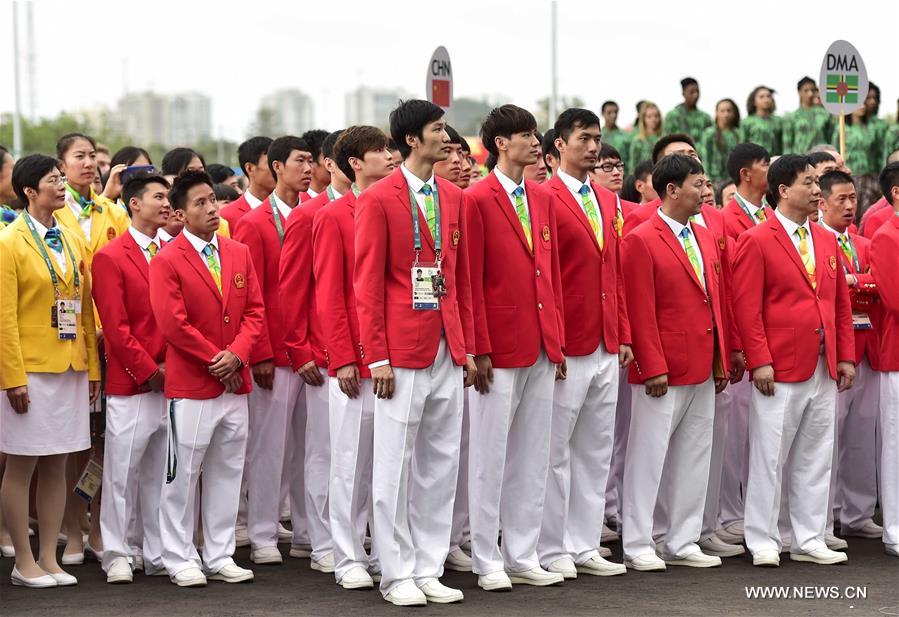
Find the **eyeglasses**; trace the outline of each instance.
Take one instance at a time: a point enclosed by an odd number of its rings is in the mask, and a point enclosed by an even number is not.
[[[603,163],[597,166],[601,170],[606,173],[610,173],[616,169],[623,173],[626,165],[622,162],[618,163]]]
[[[46,183],[52,185],[64,185],[67,181],[66,175],[61,175],[59,176],[51,176],[46,179]]]

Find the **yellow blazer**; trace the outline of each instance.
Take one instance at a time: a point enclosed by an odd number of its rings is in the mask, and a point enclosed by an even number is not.
[[[86,238],[77,218],[72,210],[72,205],[76,203],[74,197],[66,190],[66,206],[56,211],[54,215],[60,225],[70,230],[82,240],[89,252],[87,256],[88,265],[90,265],[92,256],[112,240],[125,232],[130,225],[130,218],[125,210],[107,198],[97,195],[92,191],[92,197],[96,203],[102,207],[102,212],[92,211],[91,216],[91,238]]]
[[[72,264],[68,251],[64,249],[67,264],[66,275],[61,274],[51,253],[51,261],[56,271],[61,297],[71,298],[74,293],[74,272],[77,267],[80,276],[81,312],[77,317],[78,333],[75,340],[59,340],[57,329],[51,326],[51,310],[55,303],[54,287],[44,259],[24,219],[20,217],[0,233],[0,389],[7,389],[27,384],[26,372],[63,373],[70,369],[88,372],[89,381],[100,381],[90,274],[86,261],[88,252],[82,240],[65,227],[61,229],[78,263]]]
[[[229,224],[227,220],[222,216],[220,219],[219,227],[216,233],[221,236],[228,238],[231,237]]]

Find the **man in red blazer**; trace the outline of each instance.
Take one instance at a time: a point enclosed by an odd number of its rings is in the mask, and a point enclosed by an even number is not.
[[[819,179],[822,195],[820,224],[837,238],[852,305],[855,345],[856,378],[852,389],[838,393],[835,427],[835,436],[826,540],[829,549],[848,548],[846,541],[834,536],[834,518],[838,517],[843,534],[880,539],[884,530],[872,520],[877,501],[877,442],[875,437],[879,404],[879,303],[877,287],[870,269],[870,240],[849,231],[857,211],[857,193],[852,177],[844,172],[836,170],[823,174]]]
[[[765,148],[756,144],[744,143],[736,145],[728,157],[728,171],[736,186],[736,195],[721,209],[725,219],[725,227],[729,236],[736,240],[741,233],[765,221],[773,212],[765,203],[765,195],[768,187],[767,175],[770,164],[770,155]]]
[[[710,567],[721,565],[720,557],[704,554],[699,546],[711,451],[715,392],[725,388],[729,364],[727,315],[719,246],[705,227],[691,224],[690,217],[699,212],[705,180],[702,165],[692,157],[676,154],[663,157],[653,168],[653,184],[663,203],[657,214],[624,237],[621,260],[633,343],[634,361],[629,372],[632,386],[632,412],[624,475],[622,538],[626,566],[641,571],[664,571],[667,565]],[[653,534],[655,510],[666,512],[666,527],[657,557]]]
[[[449,155],[449,141],[442,109],[424,100],[403,101],[390,115],[391,134],[405,159],[404,165],[360,195],[356,211],[354,287],[362,341],[361,355],[372,374],[372,388],[378,397],[375,406],[373,476],[373,539],[382,569],[381,591],[387,601],[400,605],[420,605],[429,601],[443,603],[461,601],[462,592],[443,586],[438,579],[448,552],[461,432],[463,384],[458,366],[464,368],[466,386],[475,379],[474,340],[466,238],[462,228],[462,192],[450,183],[433,177],[433,164]]]
[[[174,208],[182,210],[185,222],[184,230],[150,264],[150,303],[160,331],[167,344],[165,394],[169,402],[169,459],[159,505],[162,561],[172,581],[179,586],[204,586],[207,579],[240,582],[253,579],[252,571],[237,566],[232,559],[241,477],[244,465],[248,418],[246,394],[252,389],[249,367],[251,350],[263,332],[265,316],[262,297],[249,251],[243,244],[218,236],[219,215],[211,180],[204,171],[188,172],[176,178],[169,197]],[[197,486],[202,474],[202,511],[204,538],[202,565],[192,537],[195,527]]]
[[[887,205],[883,205],[877,210],[871,213],[865,221],[865,229],[864,233],[865,237],[872,239],[881,226],[890,221],[894,214],[892,206],[896,198],[895,194],[885,192],[883,198]],[[899,162],[895,162],[886,166],[882,171],[880,177],[882,186],[884,183],[884,179],[899,173]],[[891,183],[887,180],[885,184],[888,185]],[[894,186],[889,190],[896,190]],[[874,205],[870,210],[874,208],[877,204]]]
[[[248,189],[237,199],[221,209],[220,216],[226,219],[232,234],[236,231],[236,227],[240,218],[263,203],[267,198],[274,188],[275,182],[268,165],[267,156],[267,151],[272,141],[270,137],[258,136],[249,139],[238,146],[238,158],[241,169],[249,181]]]
[[[131,583],[133,568],[141,563],[147,573],[163,570],[158,514],[161,476],[165,467],[167,429],[165,400],[162,391],[165,380],[165,344],[150,307],[149,264],[163,244],[157,235],[171,213],[168,197],[169,184],[161,175],[147,174],[134,177],[123,186],[122,197],[131,212],[130,232],[119,236],[94,256],[92,293],[97,310],[105,325],[106,387],[107,401],[102,503],[100,523],[104,548],[101,562],[109,583]]]
[[[510,590],[512,583],[543,585],[562,583],[562,575],[541,569],[537,551],[549,455],[554,377],[564,378],[562,294],[555,217],[549,195],[536,184],[523,180],[523,168],[540,158],[535,119],[530,112],[511,104],[492,109],[481,128],[482,143],[498,160],[493,172],[465,193],[465,230],[467,234],[475,331],[475,349],[478,372],[475,395],[470,399],[469,484],[473,571],[479,575],[478,585],[487,590]],[[502,549],[496,544],[502,518]]]
[[[560,264],[567,376],[554,384],[547,487],[538,550],[541,564],[548,570],[574,579],[578,572],[602,576],[625,574],[624,566],[606,561],[599,551],[603,520],[597,513],[605,512],[605,492],[612,452],[620,367],[629,365],[632,358],[629,325],[625,309],[624,291],[619,269],[620,221],[617,196],[609,189],[589,179],[598,157],[601,165],[619,165],[621,156],[610,146],[600,143],[600,120],[591,110],[567,109],[558,117],[554,128],[561,162],[556,174],[544,187],[552,198],[551,208],[557,218],[557,245]],[[600,171],[604,176],[620,177],[620,170]]]
[[[745,506],[745,539],[756,566],[778,566],[782,540],[778,525],[782,491],[787,491],[792,532],[791,560],[827,564],[844,562],[847,555],[827,549],[824,539],[829,489],[837,391],[847,390],[854,381],[855,344],[852,332],[852,309],[836,238],[820,226],[810,224],[807,217],[817,209],[821,193],[813,167],[806,156],[784,155],[769,166],[769,200],[777,209],[772,217],[739,236],[734,263],[734,311],[743,343],[747,367],[755,387],[752,391],[749,424],[750,454]]]
[[[899,278],[897,274],[899,270],[899,164],[893,162],[882,171],[880,178],[881,188],[892,207],[893,216],[877,230],[872,241],[871,252],[872,271],[879,290],[882,309],[882,325],[880,337],[880,420],[881,442],[881,506],[883,517],[883,543],[888,554],[899,558]]]
[[[331,444],[330,489],[328,507],[336,568],[334,573],[338,583],[346,589],[372,588],[372,575],[380,572],[376,551],[369,558],[364,549],[367,522],[370,514],[375,396],[372,391],[370,371],[361,358],[360,331],[353,288],[353,274],[355,259],[355,225],[356,195],[391,173],[395,167],[387,145],[387,137],[379,128],[368,126],[354,126],[345,130],[328,155],[353,186],[346,193],[320,209],[314,216],[312,240],[316,289],[316,303],[321,322],[323,345],[327,348],[329,381],[328,397]]]

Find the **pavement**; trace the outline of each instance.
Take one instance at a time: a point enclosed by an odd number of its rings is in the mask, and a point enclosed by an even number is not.
[[[475,575],[448,571],[442,579],[445,584],[464,590],[465,602],[454,605],[430,605],[416,609],[395,607],[383,601],[378,591],[347,591],[337,586],[333,576],[311,571],[308,559],[288,559],[286,545],[280,545],[286,559],[283,566],[256,566],[249,561],[248,548],[238,549],[234,560],[256,572],[255,582],[235,585],[211,581],[206,588],[182,589],[171,584],[166,577],[147,577],[138,572],[132,585],[109,585],[96,561],[66,570],[80,579],[76,587],[36,590],[12,587],[9,580],[13,559],[0,559],[0,617],[256,617],[437,615],[502,617],[600,615],[606,616],[665,617],[710,615],[775,617],[806,616],[899,616],[899,559],[886,554],[880,541],[849,538],[849,564],[829,566],[792,562],[784,554],[781,568],[754,568],[748,556],[726,559],[723,567],[711,569],[671,567],[664,574],[629,571],[626,575],[606,578],[583,575],[558,587],[539,588],[515,585],[513,592],[499,593],[479,590]],[[748,599],[746,588],[765,586],[792,595],[788,599]],[[620,543],[610,544],[616,562],[621,560]]]

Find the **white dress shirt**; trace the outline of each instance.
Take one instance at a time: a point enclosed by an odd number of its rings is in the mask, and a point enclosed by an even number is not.
[[[426,218],[427,214],[424,202],[425,197],[421,190],[426,183],[430,185],[433,191],[436,192],[437,188],[433,171],[427,183],[423,181],[412,173],[404,164],[401,164],[401,170],[409,187],[414,195],[420,211]]]
[[[684,225],[665,214],[660,207],[657,212],[662,219],[671,230],[686,253],[686,249],[685,238],[681,235],[684,229],[688,230],[691,237],[691,243],[698,259],[701,275],[700,279],[705,286],[705,277],[704,262],[699,243],[694,233],[690,222]]]
[[[289,206],[278,197],[276,193],[273,192],[274,200],[277,207],[280,215],[282,219],[282,226],[286,226],[286,221],[293,209]]]
[[[796,233],[799,227],[804,227],[806,231],[807,247],[812,263],[815,263],[815,255],[810,224],[807,218],[801,226],[781,214],[779,210],[775,209],[775,215],[783,226],[791,241],[799,254],[800,236]]]
[[[59,267],[64,276],[67,272],[67,267],[65,242],[61,240],[63,243],[63,250],[59,252],[48,247],[48,252],[54,259]],[[35,218],[31,217],[37,234],[41,239],[45,239],[48,228],[46,227]],[[63,232],[62,227],[58,225],[54,217],[53,222],[53,228],[59,229],[61,236]]]
[[[65,202],[73,213],[75,218],[83,232],[89,244],[90,242],[92,224],[91,226],[92,216],[84,218],[81,217],[82,207],[67,189],[65,196]]]
[[[264,201],[258,198],[254,195],[248,190],[243,193],[246,199],[252,210],[256,208]]]
[[[523,176],[520,183],[516,183],[500,170],[499,166],[495,166],[493,172],[507,194],[512,205],[513,212],[518,216],[516,207],[515,206],[515,197],[513,193],[521,186],[522,192],[522,197],[525,207],[525,211],[529,213],[527,194],[525,189]]]
[[[157,251],[162,247],[162,241],[160,234],[161,230],[157,234],[155,238],[151,238],[138,230],[133,226],[129,226],[128,231],[142,251],[143,254],[149,263],[151,256],[148,248],[151,242],[156,244]]]
[[[311,188],[308,188],[306,192],[310,199],[317,197],[319,194],[318,192],[314,190],[310,187]]]
[[[758,210],[762,209],[761,206],[758,206],[750,202],[737,192],[734,194],[745,204],[751,215],[754,223],[758,224],[758,220],[756,214]]]
[[[158,232],[158,238],[165,242],[170,242],[174,237],[161,227]]]
[[[586,184],[588,188],[588,195],[595,206],[599,224],[600,234],[603,234],[604,225],[601,211],[598,200],[593,190],[592,185],[589,180],[582,182],[560,169],[557,172],[560,178],[569,190],[577,203],[586,214],[586,210],[584,206],[582,196],[580,193],[581,187]]]
[[[207,245],[212,245],[214,258],[221,269],[221,263],[218,244],[218,235],[214,233],[210,242],[208,242],[189,232],[186,225],[181,232],[199,254],[204,264],[206,263],[206,256],[203,252]]]

